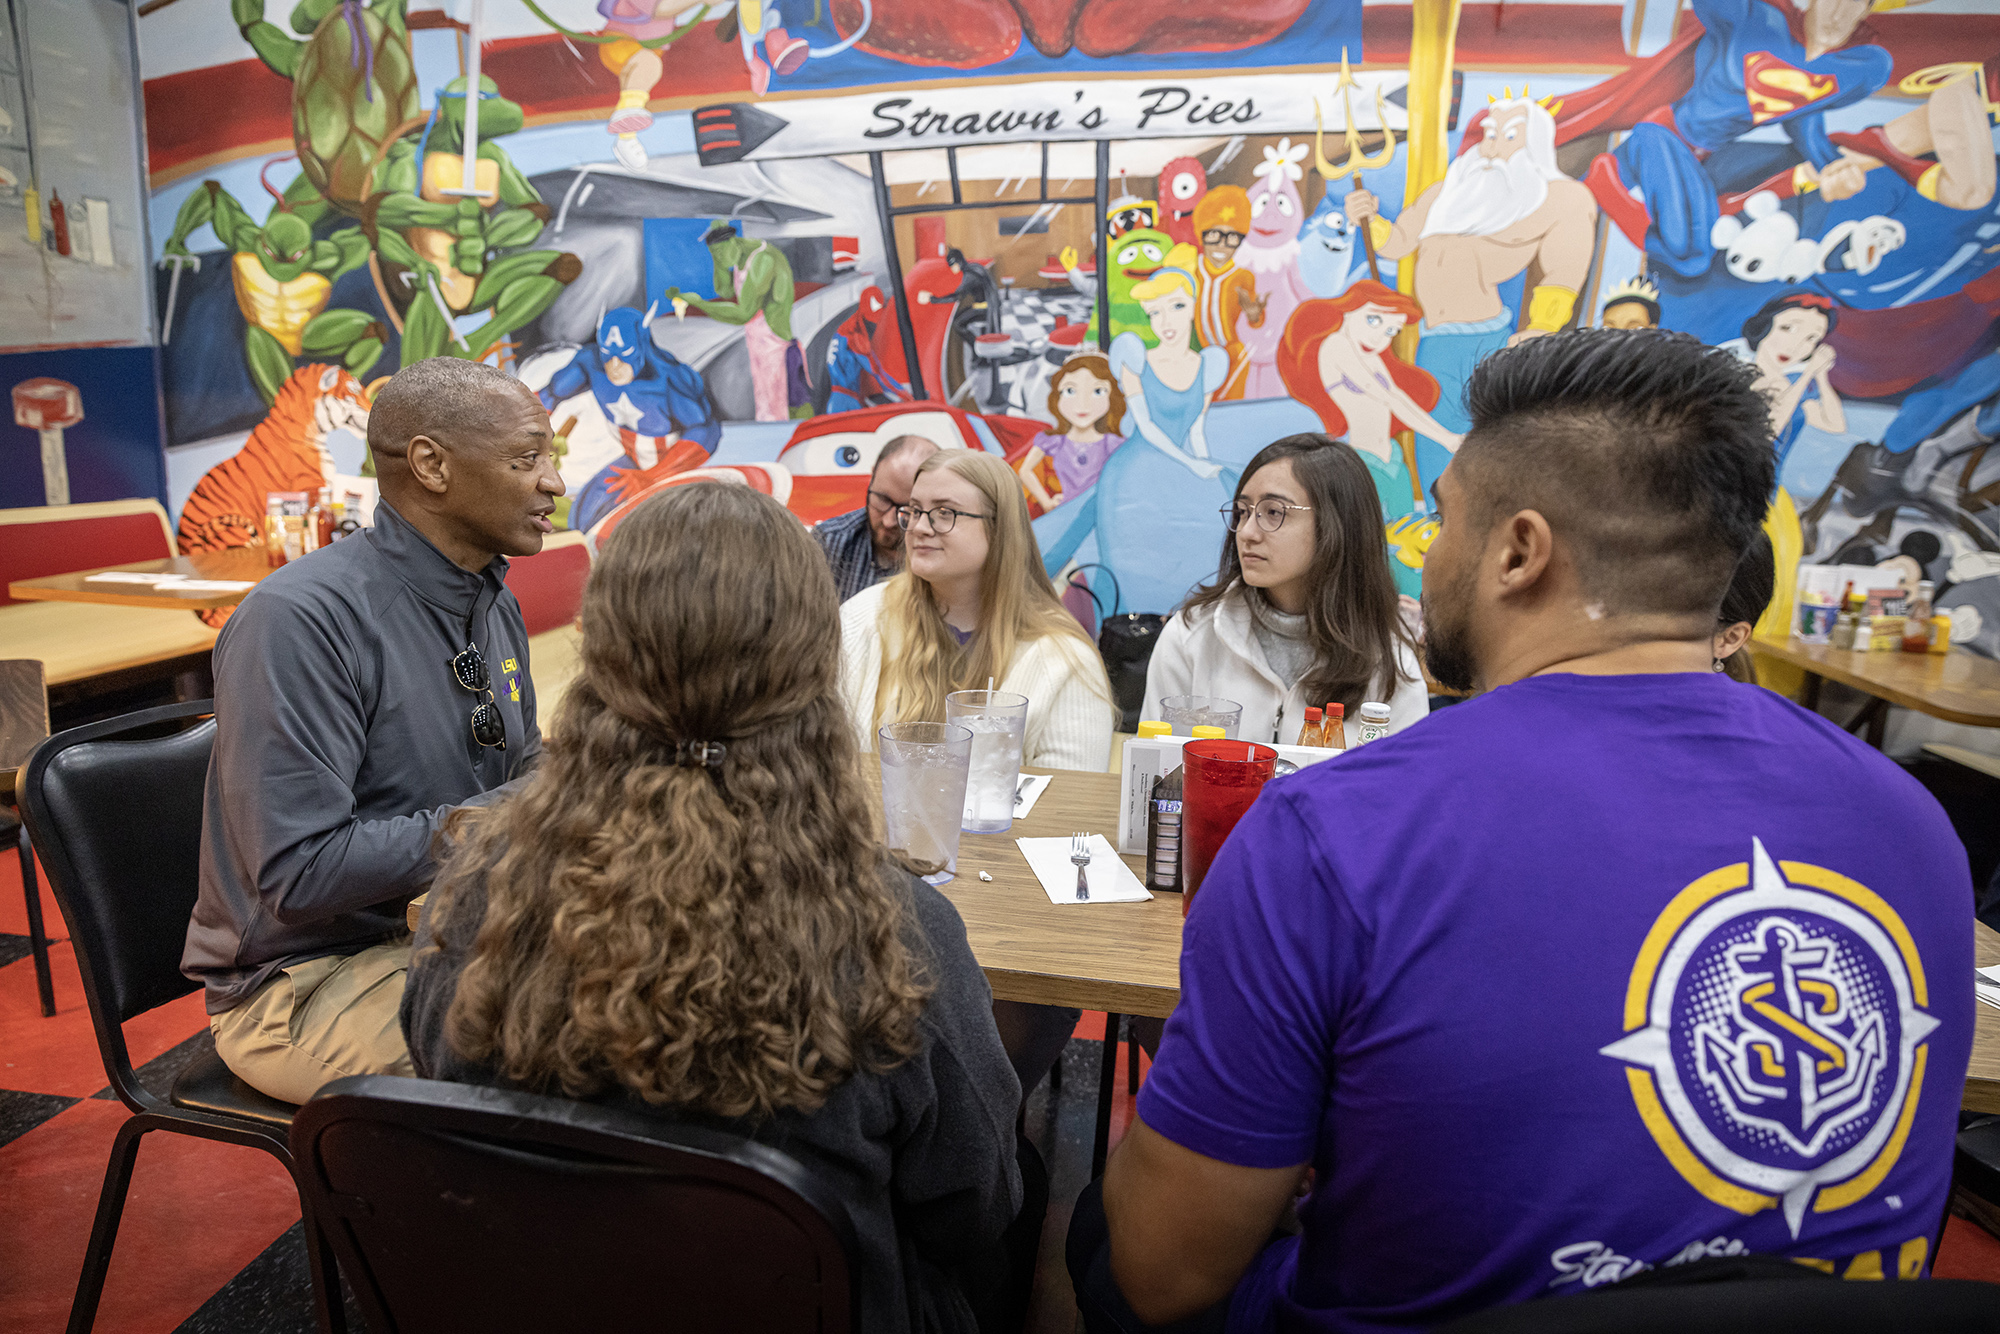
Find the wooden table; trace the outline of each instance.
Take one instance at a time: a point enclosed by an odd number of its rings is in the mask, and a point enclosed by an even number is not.
[[[141,611],[125,606],[40,601],[0,607],[0,658],[33,658],[44,662],[46,682],[50,689],[145,668],[164,670],[158,665],[191,658],[190,667],[199,665],[198,659],[212,648],[217,634],[186,609],[177,616]]]
[[[2000,663],[1963,651],[1923,655],[1894,652],[1860,652],[1804,642],[1793,636],[1781,640],[1753,637],[1748,644],[1756,658],[1792,664],[1806,672],[1805,708],[1816,709],[1821,681],[1829,678],[1875,697],[1850,726],[1851,731],[1866,726],[1870,743],[1880,747],[1889,704],[1913,709],[1947,721],[1982,727],[2000,727]]]
[[[8,585],[9,597],[22,601],[50,601],[185,611],[217,609],[238,604],[249,590],[176,591],[169,587],[124,583],[88,582],[89,575],[111,571],[177,575],[200,579],[257,582],[271,572],[267,557],[261,548],[234,548],[15,581]]]
[[[2000,1009],[1976,1003],[1974,1040],[1966,1085],[1961,1105],[1964,1110],[1986,1113],[2000,1113]],[[2000,934],[1979,923],[1975,923],[1975,962],[1980,968],[2000,963]]]
[[[956,878],[939,888],[964,918],[971,947],[998,999],[1165,1018],[1178,1002],[1182,907],[1179,894],[1159,894],[1147,902],[1073,906],[1052,904],[1013,841],[1020,837],[1066,837],[1081,830],[1101,833],[1115,845],[1119,780],[1117,775],[1059,770],[1028,816],[1000,835],[961,835]],[[1143,879],[1143,857],[1125,856],[1124,862]],[[990,883],[978,879],[981,870],[994,877]]]

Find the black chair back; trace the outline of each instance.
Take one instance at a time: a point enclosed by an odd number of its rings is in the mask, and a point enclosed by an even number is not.
[[[203,700],[141,711],[56,734],[35,749],[22,773],[19,794],[26,823],[65,918],[111,1081],[129,1105],[142,1105],[126,1095],[136,1090],[121,1023],[197,988],[180,970],[188,924],[196,900],[204,789],[215,733],[212,701]]]
[[[852,1227],[843,1204],[794,1160],[764,1145],[701,1127],[673,1125],[631,1112],[501,1090],[385,1076],[356,1076],[335,1081],[298,1111],[290,1135],[299,1177],[373,1331],[475,1329],[487,1334],[553,1330],[689,1329],[712,1334],[839,1334],[853,1328]]]

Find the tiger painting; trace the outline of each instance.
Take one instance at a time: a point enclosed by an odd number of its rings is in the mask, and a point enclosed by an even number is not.
[[[365,439],[369,413],[367,393],[355,377],[339,366],[314,364],[297,369],[282,386],[274,404],[237,453],[210,469],[195,486],[181,512],[176,536],[181,553],[260,545],[269,491],[313,491],[331,484],[337,469],[324,441],[331,432],[344,428]],[[199,613],[204,621],[219,629],[233,607]]]

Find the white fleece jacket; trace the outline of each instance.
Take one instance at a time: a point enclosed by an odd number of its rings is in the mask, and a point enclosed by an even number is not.
[[[1244,707],[1236,737],[1249,741],[1295,743],[1307,706],[1322,706],[1325,701],[1304,699],[1303,680],[1287,689],[1270,667],[1254,635],[1250,609],[1240,584],[1221,603],[1192,612],[1176,612],[1164,627],[1149,664],[1142,719],[1159,719],[1162,698],[1193,693],[1234,700]],[[1398,663],[1407,679],[1385,700],[1391,707],[1390,731],[1398,731],[1428,715],[1428,693],[1415,659],[1406,646],[1398,646]],[[1359,743],[1358,708],[1345,717],[1346,743],[1351,747]],[[1379,690],[1370,696],[1382,700]]]
[[[1109,765],[1114,719],[1109,686],[1100,658],[1083,639],[1054,634],[1019,645],[998,689],[1025,695],[1029,699],[1022,762],[1027,767],[1105,772]],[[860,749],[874,751],[874,714],[883,655],[882,609],[890,583],[876,584],[846,601],[841,608],[841,688]]]

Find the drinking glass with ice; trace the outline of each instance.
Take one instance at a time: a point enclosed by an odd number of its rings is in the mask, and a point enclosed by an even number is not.
[[[963,690],[946,695],[946,721],[968,727],[973,734],[968,784],[962,814],[963,832],[992,833],[1007,831],[1011,826],[1023,747],[1028,698],[1022,694],[993,690]]]
[[[878,732],[885,833],[888,848],[935,886],[953,879],[974,737],[970,728],[954,723],[914,722],[886,725]]]

